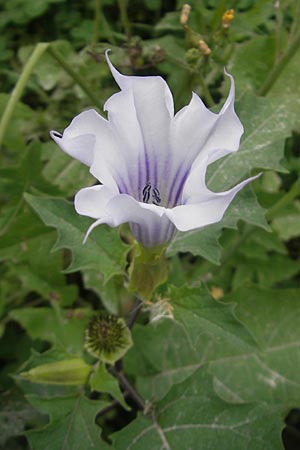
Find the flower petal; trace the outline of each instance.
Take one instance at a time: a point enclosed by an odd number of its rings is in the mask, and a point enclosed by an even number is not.
[[[85,239],[96,226],[106,223],[113,228],[123,223],[129,222],[133,232],[136,237],[144,246],[148,247],[160,245],[169,241],[175,231],[175,227],[165,215],[165,209],[159,207],[138,202],[131,197],[125,194],[116,195],[104,186],[96,186],[80,190],[76,195],[75,200],[75,208],[77,213],[97,219],[91,226],[88,231]]]
[[[98,185],[82,189],[76,194],[74,201],[75,209],[77,213],[86,216],[96,219],[107,215],[106,210],[106,205],[116,194],[104,185]]]
[[[172,95],[165,81],[159,76],[140,77],[136,76],[126,76],[119,73],[113,66],[107,57],[108,63],[114,76],[122,91],[114,95],[106,102],[105,108],[108,112],[108,117],[116,135],[118,136],[124,152],[127,151],[127,157],[130,162],[129,171],[135,179],[134,184],[136,193],[135,197],[141,200],[143,187],[148,183],[159,189],[161,193],[165,188],[158,183],[165,183],[165,173],[166,161],[169,156],[170,131],[171,121],[174,112]]]
[[[57,144],[61,147],[63,151],[77,159],[90,167],[90,172],[100,181],[105,184],[116,192],[119,192],[118,187],[123,185],[123,175],[121,175],[121,171],[127,175],[127,168],[121,158],[119,157],[114,135],[109,123],[94,110],[89,110],[83,112],[74,118],[71,123],[64,131],[62,135],[54,131],[49,132],[51,136]],[[115,162],[118,159],[118,166],[117,168]]]
[[[179,195],[182,191],[182,187],[188,175],[192,165],[207,159],[207,164],[212,162],[227,154],[238,150],[241,136],[243,132],[243,127],[234,110],[234,98],[235,94],[234,81],[230,74],[225,73],[229,76],[231,83],[231,88],[227,99],[219,114],[213,113],[207,109],[201,99],[194,92],[190,104],[177,113],[172,124],[171,133],[171,145],[174,156],[170,159],[172,166],[170,169],[172,180],[168,202],[171,206],[177,203]]]
[[[69,126],[64,130],[63,135],[61,135],[55,131],[51,131],[50,134],[53,139],[61,148],[64,152],[77,159],[86,165],[90,166],[92,162],[94,152],[94,148],[96,139],[95,134],[95,130],[97,130],[101,116],[98,115],[95,110],[89,110],[83,112],[74,118]]]
[[[208,190],[200,194],[198,203],[191,203],[175,207],[175,208],[166,210],[166,214],[179,231],[186,231],[198,228],[221,221],[226,210],[238,192],[250,182],[260,176],[260,175],[255,176],[243,181],[233,188],[225,192],[219,193],[214,193]]]

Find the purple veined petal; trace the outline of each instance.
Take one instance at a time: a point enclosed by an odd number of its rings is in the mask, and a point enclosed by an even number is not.
[[[238,150],[241,136],[243,133],[243,127],[234,110],[234,99],[235,91],[233,78],[226,72],[231,81],[231,86],[229,94],[226,101],[221,110],[218,114],[213,113],[207,109],[201,99],[194,92],[190,104],[177,113],[172,124],[171,133],[171,146],[173,155],[170,159],[172,181],[168,200],[168,204],[172,206],[177,203],[179,189],[183,179],[187,177],[192,165],[208,158],[210,163],[230,153]]]
[[[126,183],[128,183],[128,173],[127,166],[118,151],[117,144],[109,122],[102,117],[94,110],[89,110],[83,112],[74,118],[71,123],[64,131],[62,135],[54,131],[49,132],[51,136],[64,152],[77,159],[90,167],[90,173],[100,181],[116,191],[116,194],[120,189],[127,190]]]
[[[106,56],[113,75],[121,88],[121,92],[114,95],[106,102],[105,108],[108,112],[109,119],[120,142],[125,142],[124,149],[129,148],[128,156],[131,161],[130,169],[135,180],[136,198],[141,200],[141,191],[145,185],[149,183],[161,192],[162,197],[166,197],[168,186],[165,173],[166,161],[170,155],[170,129],[174,111],[172,95],[165,81],[159,76],[142,77],[134,76],[126,76],[119,73]],[[138,162],[138,170],[133,169]]]
[[[90,187],[89,193],[90,197],[86,207],[83,195],[87,194],[81,190],[82,193],[80,199],[81,207],[75,207],[78,212],[98,219],[89,229],[85,239],[92,230],[100,224],[106,223],[113,228],[124,223],[129,223],[133,233],[139,242],[146,247],[152,247],[161,245],[167,243],[172,237],[175,231],[175,227],[165,215],[165,209],[154,205],[148,205],[137,201],[131,197],[125,194],[121,194],[114,196],[109,199],[109,194],[103,191],[103,195],[102,199],[108,198],[108,202],[102,204],[103,208],[92,209],[94,200],[91,195],[99,195],[96,191],[92,192]],[[98,217],[95,215],[99,213]]]
[[[165,210],[168,217],[174,224],[179,231],[186,231],[196,229],[221,221],[226,210],[238,192],[249,183],[260,176],[260,174],[243,181],[233,188],[225,192],[219,193],[214,193],[208,190],[204,193],[199,195],[199,199],[197,203],[191,203],[178,206],[172,209]]]
[[[97,185],[90,187],[81,189],[76,195],[74,201],[75,209],[78,214],[90,217],[95,219],[99,219],[101,217],[106,216],[106,206],[111,199],[117,194],[105,186],[101,185]]]
[[[64,152],[77,159],[83,163],[89,166],[91,165],[93,157],[95,144],[96,140],[95,131],[98,127],[102,117],[93,110],[89,110],[81,113],[73,119],[69,126],[64,131],[62,135],[55,131],[51,131],[50,135],[53,139],[61,148]]]

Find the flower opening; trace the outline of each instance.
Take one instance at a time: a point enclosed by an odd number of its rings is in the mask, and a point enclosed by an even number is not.
[[[234,110],[234,82],[232,76],[225,72],[232,82],[227,100],[219,113],[215,114],[207,109],[200,98],[194,92],[189,104],[174,115],[174,108],[172,95],[165,81],[159,76],[125,76],[118,72],[110,61],[106,52],[106,58],[113,75],[121,90],[108,99],[104,107],[108,114],[107,121],[94,110],[84,111],[75,118],[62,134],[52,131],[51,136],[64,151],[88,166],[91,173],[101,184],[79,190],[75,198],[75,208],[78,213],[96,219],[87,232],[86,238],[95,227],[105,223],[112,227],[128,222],[136,239],[145,247],[154,247],[164,245],[171,240],[176,230],[185,231],[196,229],[220,221],[229,205],[237,193],[241,189],[255,177],[247,179],[228,191],[217,193],[211,191],[206,187],[205,178],[207,166],[222,157],[238,150],[243,127]]]

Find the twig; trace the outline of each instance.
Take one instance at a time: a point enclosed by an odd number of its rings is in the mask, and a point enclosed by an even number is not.
[[[138,297],[133,308],[130,313],[130,315],[127,321],[127,326],[130,330],[132,328],[137,318],[143,303],[141,299],[139,298]]]
[[[107,370],[118,379],[122,387],[127,391],[129,395],[136,404],[139,407],[137,408],[143,411],[145,408],[145,402],[142,398],[135,390],[132,385],[131,385],[122,371],[118,371],[115,367],[112,366]]]

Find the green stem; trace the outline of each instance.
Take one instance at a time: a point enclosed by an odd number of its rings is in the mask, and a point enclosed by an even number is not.
[[[214,106],[215,104],[215,103],[205,82],[202,76],[198,71],[197,77],[197,81],[198,80],[202,89],[203,95],[207,105],[210,108]]]
[[[300,195],[300,176],[294,183],[289,191],[271,208],[267,211],[266,216],[267,220],[271,220],[277,215],[278,211],[279,211],[284,208],[288,205],[299,195]]]
[[[70,76],[81,88],[90,99],[93,104],[100,109],[102,109],[102,106],[97,97],[94,93],[92,89],[88,86],[83,78],[76,72],[75,72],[69,64],[56,48],[52,45],[48,47],[48,51],[51,55],[63,68]]]
[[[95,0],[95,9],[94,24],[93,37],[92,42],[95,44],[97,44],[99,40],[99,32],[101,23],[102,9],[101,0]]]
[[[126,377],[123,373],[122,371],[118,371],[115,367],[111,366],[108,370],[113,375],[117,378],[121,386],[127,391],[129,395],[136,404],[141,411],[144,411],[146,405],[144,400],[137,392],[129,382]]]
[[[202,89],[203,95],[208,107],[213,107],[215,104],[213,99],[207,86],[201,73],[200,73],[202,62],[202,60],[199,60],[196,66],[197,74],[197,80],[199,83]]]
[[[263,96],[268,93],[279,76],[288,63],[292,58],[299,47],[300,43],[300,28],[297,33],[291,42],[286,49],[285,53],[281,57],[270,72],[267,78],[259,90],[257,94]]]
[[[30,76],[35,65],[40,58],[48,47],[49,47],[49,43],[39,43],[35,48],[26,64],[23,69],[23,70],[14,89],[13,90],[4,112],[1,120],[0,129],[0,148],[1,148],[6,131],[11,118],[18,102],[22,96],[24,90]]]
[[[118,4],[120,12],[122,25],[128,38],[130,38],[131,34],[131,26],[127,13],[125,2],[124,0],[118,0]]]

